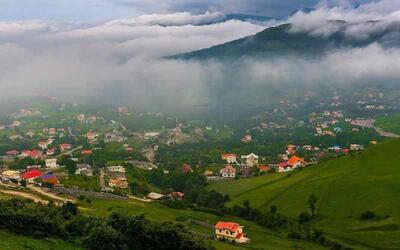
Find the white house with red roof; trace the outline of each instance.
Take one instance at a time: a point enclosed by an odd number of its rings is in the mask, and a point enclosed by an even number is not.
[[[232,222],[219,221],[214,227],[215,229],[215,234],[217,239],[222,239],[239,243],[245,243],[249,241],[249,239],[245,237],[245,232],[244,234],[243,226],[239,225],[238,223]]]
[[[86,138],[89,140],[93,140],[97,138],[98,137],[98,133],[94,132],[90,132],[92,131],[86,133]]]
[[[238,155],[234,154],[228,153],[230,154],[222,154],[221,156],[222,160],[226,160],[228,164],[237,163],[237,156]]]
[[[231,165],[227,165],[226,167],[220,170],[220,173],[223,178],[235,178],[237,170]]]
[[[286,172],[291,171],[297,168],[301,167],[305,167],[306,163],[307,164],[305,160],[302,158],[296,156],[292,156],[288,161],[277,164],[278,168],[277,169],[278,172]]]

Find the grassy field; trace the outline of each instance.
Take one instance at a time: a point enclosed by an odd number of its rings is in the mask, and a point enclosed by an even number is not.
[[[80,250],[81,248],[76,247],[70,244],[64,242],[60,240],[48,239],[35,239],[28,237],[17,235],[3,231],[0,231],[0,249],[3,250],[61,250]]]
[[[116,201],[92,200],[91,204],[84,203],[84,202],[78,205],[89,208],[94,210],[86,210],[86,212],[99,216],[104,216],[114,211],[123,211],[133,215],[145,214],[149,219],[159,221],[182,221],[182,218],[187,218],[183,223],[188,225],[192,230],[199,233],[208,235],[212,238],[213,234],[213,230],[193,224],[190,219],[207,222],[213,225],[220,220],[235,221],[245,226],[245,230],[248,236],[252,239],[252,243],[235,248],[230,244],[212,241],[213,245],[218,249],[258,249],[262,250],[307,249],[326,249],[313,244],[288,240],[285,235],[280,235],[266,229],[254,223],[234,217],[220,217],[209,213],[197,211],[185,210],[180,210],[169,208],[157,203],[146,203],[135,201]]]
[[[307,168],[301,171],[293,172],[290,176],[278,174],[234,181],[227,183],[220,182],[212,184],[210,188],[230,195],[232,199],[228,205],[242,204],[244,200],[249,200],[251,206],[266,209],[275,204],[282,213],[296,219],[299,214],[307,209],[307,198],[314,193],[318,198],[318,221],[316,225],[331,237],[360,249],[400,249],[400,243],[400,153],[400,141],[396,140],[374,146],[355,156],[348,156]],[[380,219],[365,221],[359,220],[360,214],[368,210],[373,211]]]
[[[396,114],[396,115],[384,117],[382,117],[376,120],[375,124],[378,128],[379,127],[388,132],[391,132],[396,134],[400,134],[400,114]]]
[[[99,179],[97,176],[89,176],[71,175],[66,179],[60,180],[63,185],[67,187],[78,187],[82,189],[93,190],[100,190],[100,186]]]

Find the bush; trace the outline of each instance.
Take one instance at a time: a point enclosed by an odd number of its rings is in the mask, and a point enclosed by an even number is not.
[[[371,220],[376,218],[376,214],[374,212],[370,211],[366,211],[364,212],[360,215],[360,219],[363,220]]]

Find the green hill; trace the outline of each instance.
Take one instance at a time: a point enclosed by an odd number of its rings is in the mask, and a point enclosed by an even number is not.
[[[400,114],[396,114],[396,115],[382,117],[377,119],[375,123],[375,125],[384,130],[391,133],[400,134]]]
[[[307,32],[291,32],[292,24],[285,24],[274,27],[268,28],[254,35],[208,48],[179,55],[174,58],[189,59],[226,59],[231,60],[246,57],[269,57],[291,55],[296,55],[315,56],[328,51],[341,48],[364,47],[376,42],[388,47],[398,46],[398,40],[392,36],[398,32],[400,28],[397,23],[390,25],[383,29],[378,29],[372,34],[364,39],[353,39],[346,34],[346,29],[353,25],[342,21],[330,21],[332,26],[336,25],[338,30],[329,36],[321,36],[313,35]],[[370,25],[374,22],[370,22],[365,25]]]
[[[400,140],[386,142],[370,148],[361,153],[354,156],[349,156],[330,161],[298,171],[291,173],[289,177],[285,174],[272,174],[256,178],[238,180],[227,183],[219,182],[210,186],[220,192],[229,194],[232,199],[228,206],[232,206],[236,204],[242,204],[244,200],[249,200],[252,207],[266,209],[275,204],[281,212],[292,218],[297,218],[301,212],[307,210],[307,198],[314,193],[318,199],[318,215],[315,224],[317,228],[321,229],[329,236],[337,240],[350,244],[359,249],[400,249],[400,240]],[[378,217],[370,220],[361,220],[360,215],[366,211],[372,211]]]
[[[72,245],[64,242],[60,240],[50,239],[35,239],[28,237],[17,235],[3,231],[0,231],[0,249],[3,250],[61,250],[84,250],[81,248],[79,248]]]

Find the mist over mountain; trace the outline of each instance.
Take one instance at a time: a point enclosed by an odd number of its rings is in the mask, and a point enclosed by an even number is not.
[[[184,54],[178,55],[174,58],[187,59],[212,59],[235,60],[243,58],[256,58],[260,59],[273,57],[294,56],[302,56],[314,58],[333,51],[343,49],[362,48],[377,43],[381,45],[385,48],[396,48],[400,46],[400,23],[392,23],[379,29],[375,29],[368,33],[352,35],[350,32],[360,26],[375,26],[377,27],[383,25],[378,21],[373,21],[362,23],[353,24],[338,20],[339,21],[330,21],[326,24],[334,30],[329,34],[315,34],[302,30],[296,31],[296,26],[292,24],[285,24],[266,29],[252,36],[250,36],[223,44],[200,50]]]
[[[297,91],[297,96],[302,97],[308,92],[373,84],[396,85],[400,81],[399,48],[400,2],[392,0],[365,2],[356,8],[337,5],[318,5],[309,10],[301,10],[286,18],[273,19],[263,16],[240,14],[227,14],[216,11],[200,13],[183,12],[151,14],[93,23],[55,22],[37,20],[0,22],[0,96],[2,100],[38,96],[49,96],[64,100],[93,105],[129,105],[144,111],[159,111],[192,115],[222,117],[222,115],[237,117],[263,111],[279,101],[281,96]]]

